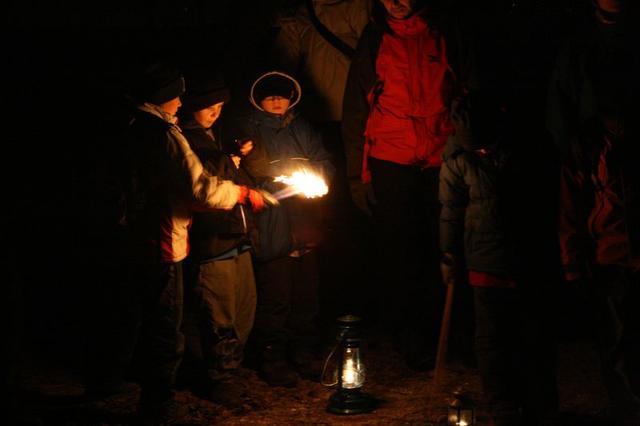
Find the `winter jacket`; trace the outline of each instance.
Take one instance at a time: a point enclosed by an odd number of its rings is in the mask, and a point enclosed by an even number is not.
[[[328,183],[334,173],[330,160],[330,155],[323,146],[320,134],[306,120],[291,109],[281,117],[256,108],[245,117],[241,118],[242,137],[250,137],[254,141],[255,147],[243,162],[249,174],[259,182],[259,186],[274,194],[283,188],[282,184],[274,182],[273,178],[282,175],[288,175],[301,168],[308,169],[323,176]],[[319,242],[318,228],[319,212],[318,200],[292,197],[281,201],[280,206],[270,208],[260,213],[257,218],[260,241],[256,256],[261,260],[269,260],[288,255],[293,251]],[[258,105],[251,93],[252,104]]]
[[[188,253],[188,227],[191,221],[191,209],[229,209],[235,205],[241,189],[231,181],[220,179],[207,173],[184,137],[174,119],[152,103],[139,106],[130,125],[128,134],[130,142],[127,155],[129,167],[126,214],[125,218],[131,241],[131,255],[140,261],[168,263],[177,262],[184,259]]]
[[[197,261],[205,261],[221,255],[231,250],[248,246],[251,242],[251,234],[255,225],[252,210],[236,203],[232,209],[201,212],[195,212],[189,233],[192,250],[191,254]],[[190,121],[181,125],[183,133],[204,167],[212,176],[216,176],[220,179],[229,180],[239,185],[252,186],[252,181],[242,168],[237,168],[229,156],[223,152],[219,143],[209,131],[194,121]]]
[[[574,154],[570,149],[580,145],[579,139],[585,136],[593,122],[596,118],[602,122],[614,119],[626,124],[625,133],[637,135],[637,97],[640,90],[637,77],[640,66],[640,55],[636,48],[632,34],[609,34],[610,29],[591,22],[583,24],[574,35],[566,40],[558,53],[555,65],[550,77],[547,103],[546,126],[564,159]]]
[[[590,265],[625,265],[630,262],[637,265],[640,257],[640,201],[640,178],[634,151],[639,142],[637,100],[640,93],[637,76],[640,71],[640,57],[633,43],[631,34],[617,31],[615,26],[603,26],[590,21],[573,37],[569,38],[560,52],[550,80],[547,121],[547,126],[564,160],[561,177],[560,196],[559,237],[562,261],[567,280],[588,275]]]
[[[350,63],[350,59],[334,47],[317,31],[310,18],[307,7],[303,3],[294,16],[284,17],[277,22],[279,30],[275,43],[275,51],[276,61],[279,67],[299,77],[305,90],[305,115],[316,122],[337,121],[342,120],[342,102]],[[368,21],[371,0],[313,0],[313,7],[316,15],[321,23],[338,38],[355,49],[359,38]]]
[[[591,265],[628,265],[632,260],[631,244],[638,241],[638,231],[636,223],[640,217],[637,204],[635,206],[635,216],[630,214],[634,210],[632,205],[640,194],[637,166],[621,159],[624,149],[618,141],[605,137],[599,153],[597,165],[590,171],[566,164],[562,167],[560,193],[559,232],[562,262],[566,279],[572,279],[589,276]],[[636,251],[634,259],[637,267],[638,255]]]
[[[442,204],[440,220],[440,247],[442,252],[452,253],[458,260],[463,260],[469,270],[504,276],[516,276],[522,268],[517,241],[513,239],[522,234],[517,228],[527,224],[518,224],[518,199],[513,196],[519,189],[514,180],[513,166],[510,152],[503,147],[495,146],[491,149],[464,147],[456,143],[456,138],[452,137],[449,141],[443,157],[443,162],[440,171],[439,198]]]
[[[366,161],[368,156],[401,164],[437,167],[448,136],[452,131],[447,115],[454,82],[464,73],[466,59],[465,46],[454,29],[455,25],[443,22],[426,25],[417,21],[422,19],[420,15],[415,15],[405,22],[399,21],[395,34],[384,32],[378,24],[372,22],[364,30],[351,65],[344,97],[342,131],[347,159],[347,172],[350,179],[361,178],[364,182],[369,179]],[[424,31],[417,34],[413,30],[424,27]]]

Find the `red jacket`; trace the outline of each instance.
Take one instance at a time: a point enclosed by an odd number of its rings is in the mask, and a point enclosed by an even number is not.
[[[452,85],[452,75],[447,59],[444,39],[431,30],[418,14],[404,20],[388,20],[393,33],[384,33],[376,61],[376,83],[369,93],[370,111],[365,132],[366,144],[364,152],[362,178],[366,183],[370,178],[366,160],[368,156],[405,165],[419,165],[425,167],[439,167],[444,146],[453,129],[446,104]]]
[[[594,263],[600,265],[628,265],[630,258],[628,219],[628,200],[624,198],[628,190],[620,163],[621,153],[615,150],[615,140],[604,136],[603,140],[594,156],[594,166],[590,172],[565,165],[562,169],[560,192],[560,203],[559,232],[562,262],[565,272],[565,277],[569,280],[581,277],[589,273],[589,265]]]

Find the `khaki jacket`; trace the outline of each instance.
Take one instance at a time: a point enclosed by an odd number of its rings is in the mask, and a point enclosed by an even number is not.
[[[322,37],[315,28],[309,16],[307,6],[303,4],[294,16],[280,18],[277,23],[279,31],[275,44],[275,55],[279,66],[298,78],[305,92],[306,101],[303,107],[308,118],[315,122],[338,121],[342,120],[342,101],[350,64],[350,60]],[[371,8],[371,0],[313,0],[315,14],[328,30],[354,49],[363,30],[368,22]]]

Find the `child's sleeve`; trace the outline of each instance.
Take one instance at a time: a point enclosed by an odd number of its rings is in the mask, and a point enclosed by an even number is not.
[[[445,160],[442,164],[440,172],[439,197],[442,207],[440,217],[440,248],[442,253],[451,253],[457,256],[461,256],[464,250],[463,243],[465,216],[466,207],[468,203],[468,188],[464,181],[463,176],[458,167],[458,163],[459,157]]]

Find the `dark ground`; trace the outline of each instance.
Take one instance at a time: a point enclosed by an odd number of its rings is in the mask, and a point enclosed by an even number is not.
[[[260,380],[253,368],[242,368],[239,375],[246,391],[241,403],[231,408],[198,398],[186,389],[177,389],[177,398],[189,406],[190,413],[188,425],[420,425],[436,424],[445,413],[453,392],[461,389],[470,394],[478,405],[478,425],[486,424],[486,413],[481,403],[478,371],[462,360],[460,348],[466,344],[458,322],[454,321],[447,374],[438,388],[434,386],[432,372],[411,371],[393,348],[389,338],[370,327],[364,328],[364,358],[367,369],[366,391],[382,402],[373,413],[342,417],[325,412],[329,397],[334,390],[316,382],[304,380],[294,389],[272,388]],[[91,331],[84,323],[86,319],[78,305],[83,302],[80,297],[52,306],[49,302],[62,300],[61,294],[72,297],[68,290],[70,285],[59,278],[74,268],[70,266],[43,265],[24,271],[23,279],[46,276],[46,270],[52,274],[47,291],[34,298],[33,288],[23,287],[25,318],[22,346],[18,354],[19,376],[17,393],[19,410],[26,421],[21,425],[37,426],[132,425],[139,391],[137,385],[121,396],[89,402],[82,400],[82,373],[84,365],[84,342]],[[560,305],[565,305],[557,320],[559,337],[558,354],[558,381],[561,411],[565,425],[608,425],[597,416],[605,402],[595,353],[583,330],[573,305],[558,291]],[[348,285],[343,259],[337,256],[323,263],[323,279],[321,329],[324,340],[322,358],[326,357],[333,343],[335,317],[349,308],[341,301]],[[343,241],[337,238],[327,240],[325,253],[340,252]],[[459,303],[452,314],[458,319],[466,317]],[[356,296],[366,297],[367,291],[361,288],[353,291]]]
[[[241,404],[231,409],[196,397],[188,390],[177,390],[177,399],[188,405],[190,412],[188,425],[235,425],[250,424],[273,425],[434,425],[445,412],[453,390],[464,389],[478,402],[480,395],[479,380],[476,370],[457,362],[449,362],[447,375],[438,389],[434,387],[432,372],[415,372],[408,369],[387,342],[370,340],[366,348],[367,381],[365,387],[367,392],[381,400],[379,407],[371,413],[344,417],[328,414],[325,410],[328,399],[333,390],[318,383],[306,380],[293,389],[271,388],[258,378],[255,371],[247,368],[240,369],[240,376],[247,389]],[[29,353],[22,356],[23,376],[20,387],[21,409],[27,425],[67,426],[94,425],[109,426],[134,424],[134,416],[139,388],[135,387],[127,394],[100,401],[82,402],[81,368],[82,359],[72,356],[60,361],[50,352]],[[598,412],[604,405],[602,388],[592,347],[585,340],[561,343],[558,348],[560,403],[563,417],[566,425],[607,425],[598,421]],[[485,424],[483,406],[478,404],[478,425]]]

